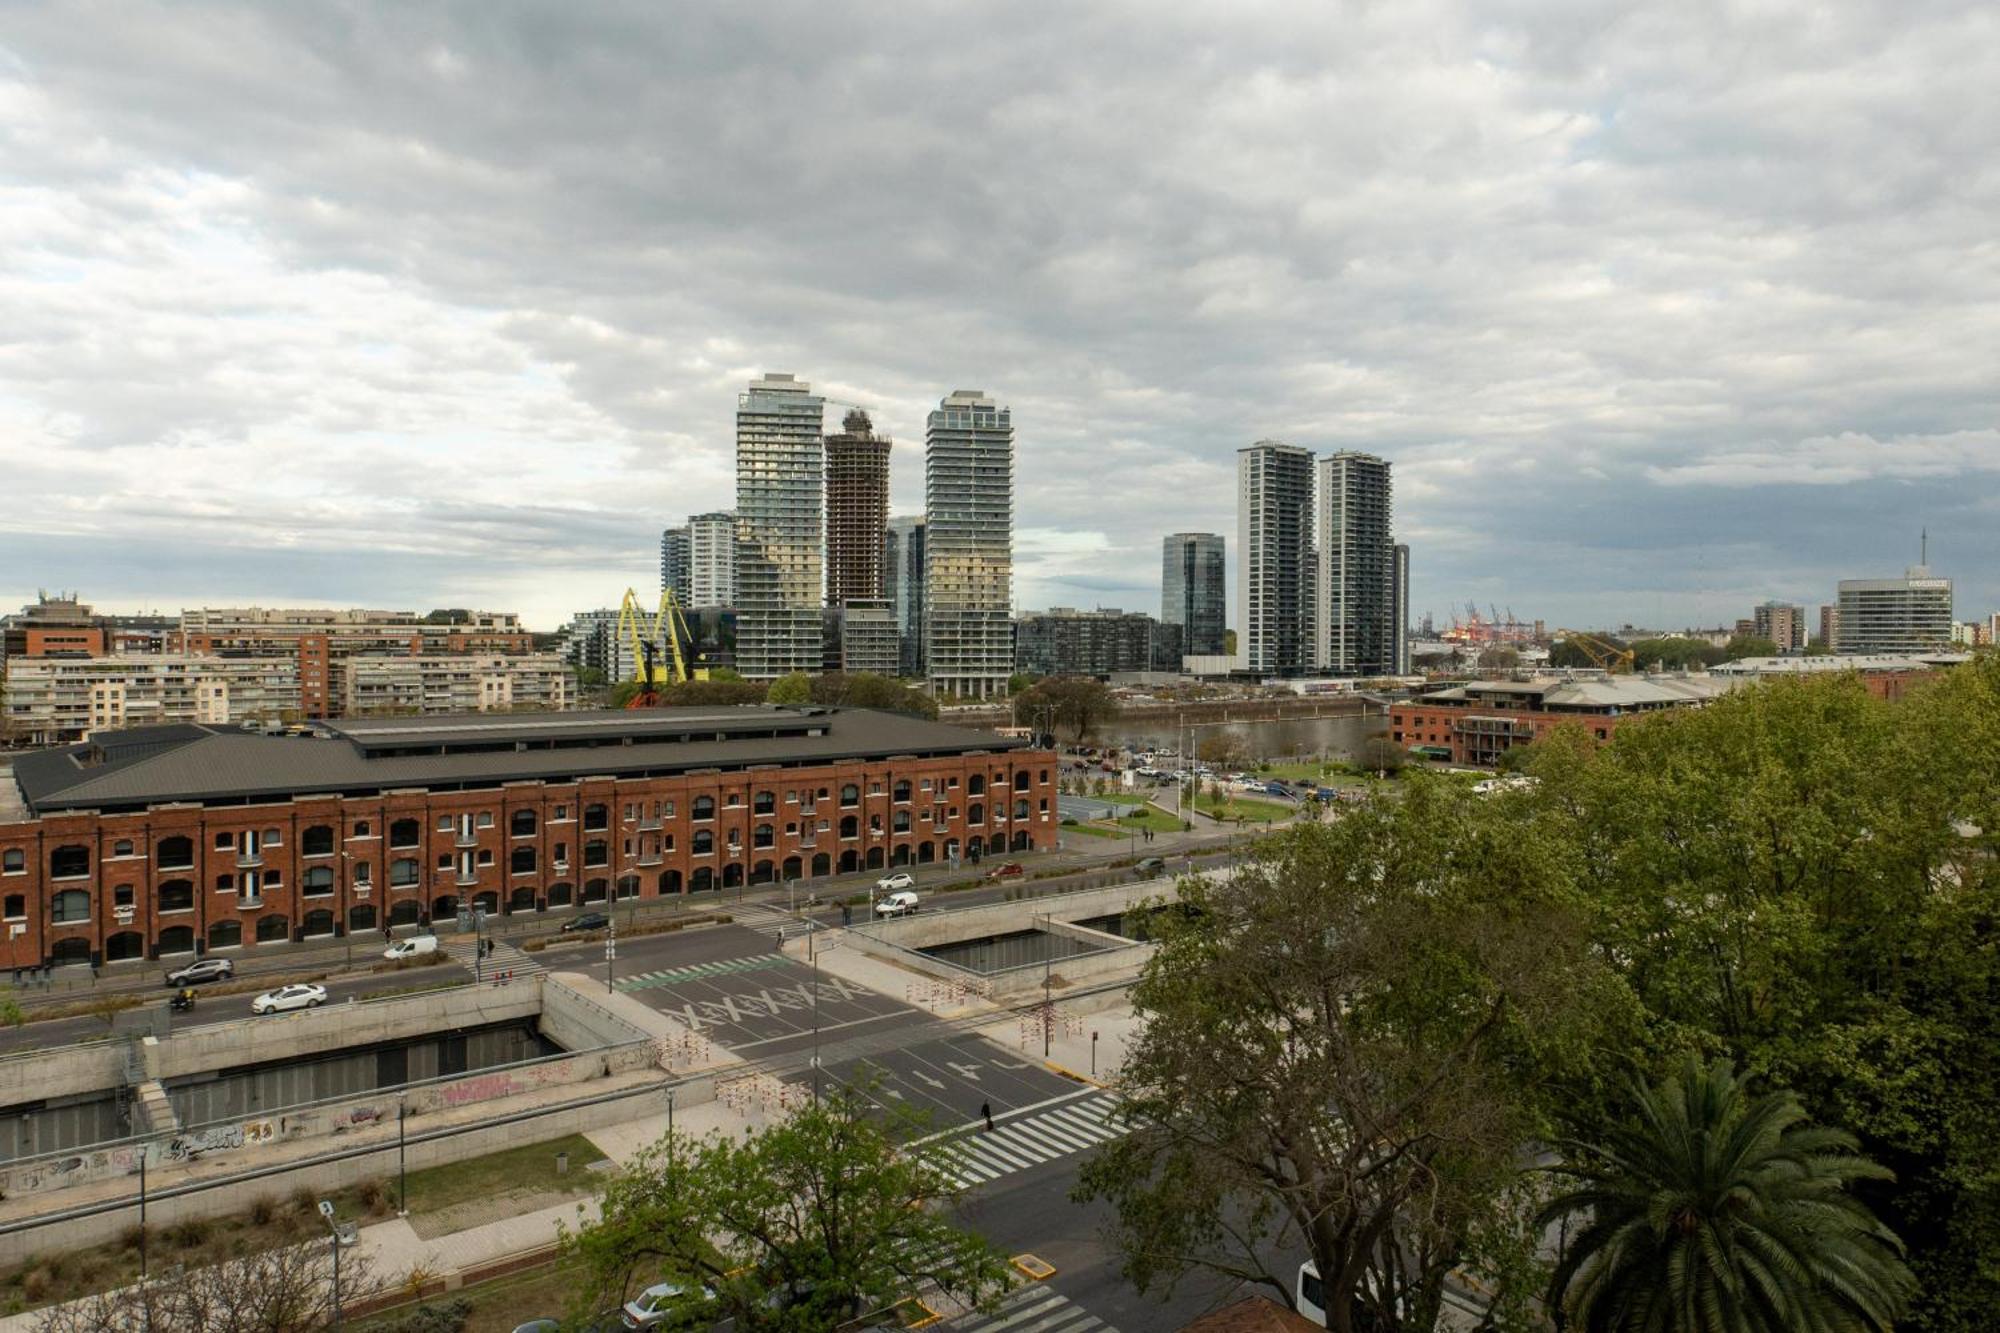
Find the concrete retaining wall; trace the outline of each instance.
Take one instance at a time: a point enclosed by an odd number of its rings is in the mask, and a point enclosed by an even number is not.
[[[124,1082],[127,1042],[106,1040],[58,1049],[30,1051],[0,1059],[0,1108],[116,1088]]]

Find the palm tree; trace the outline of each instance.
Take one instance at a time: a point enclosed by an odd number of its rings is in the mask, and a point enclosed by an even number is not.
[[[1754,1096],[1725,1059],[1703,1068],[1694,1058],[1657,1088],[1635,1085],[1636,1117],[1607,1129],[1600,1144],[1564,1143],[1566,1162],[1556,1170],[1577,1180],[1578,1187],[1551,1202],[1539,1219],[1542,1227],[1581,1214],[1583,1228],[1569,1243],[1552,1279],[1550,1303],[1559,1324],[1600,1333],[1838,1333],[1888,1329],[1915,1289],[1897,1237],[1844,1189],[1850,1180],[1893,1178],[1890,1172],[1856,1153],[1856,1140],[1841,1130],[1810,1126],[1797,1098],[1787,1089]]]

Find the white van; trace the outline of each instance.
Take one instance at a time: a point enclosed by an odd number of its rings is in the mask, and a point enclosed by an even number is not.
[[[404,959],[433,954],[438,951],[439,943],[436,935],[416,935],[397,941],[384,951],[384,959],[395,960]]]

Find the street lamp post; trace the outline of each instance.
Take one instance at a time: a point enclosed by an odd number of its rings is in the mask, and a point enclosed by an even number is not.
[[[332,1326],[337,1330],[343,1325],[340,1286],[340,1256],[342,1237],[339,1225],[335,1222],[335,1210],[332,1201],[323,1200],[318,1203],[318,1211],[328,1226],[332,1253]]]
[[[616,951],[616,928],[615,916],[608,919],[605,949],[606,973],[606,985],[607,995],[614,991],[614,982]]]
[[[398,1109],[397,1124],[398,1130],[399,1180],[398,1196],[399,1216],[408,1216],[407,1185],[406,1130],[405,1124],[407,1113],[406,1095],[399,1092],[397,1101]]]

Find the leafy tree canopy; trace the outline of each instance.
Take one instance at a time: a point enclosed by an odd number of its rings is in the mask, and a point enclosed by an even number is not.
[[[1086,676],[1050,676],[1040,680],[1013,699],[1013,714],[1017,724],[1049,730],[1068,729],[1079,743],[1100,723],[1114,719],[1120,710],[1116,697],[1105,683]]]

